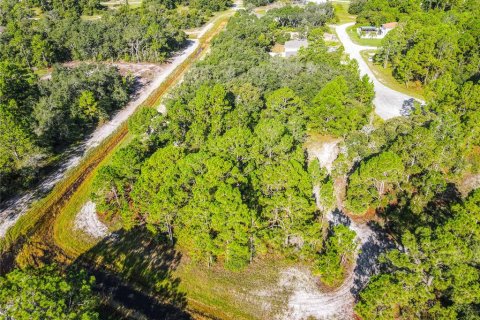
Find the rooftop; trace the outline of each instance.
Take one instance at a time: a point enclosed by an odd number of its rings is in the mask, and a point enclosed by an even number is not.
[[[293,50],[298,50],[302,47],[307,47],[308,45],[308,41],[306,40],[291,40],[285,42],[285,49],[286,51]]]
[[[388,22],[390,23],[386,23],[382,25],[382,28],[387,29],[392,29],[396,27],[397,27],[398,23],[399,22]]]

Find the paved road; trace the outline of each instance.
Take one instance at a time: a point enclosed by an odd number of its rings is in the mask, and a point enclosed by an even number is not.
[[[0,238],[4,237],[7,231],[28,209],[32,203],[46,195],[57,183],[65,177],[67,171],[77,166],[88,151],[97,146],[111,134],[134,113],[137,108],[143,103],[154,90],[162,84],[169,75],[193,53],[199,46],[199,40],[191,40],[187,48],[183,51],[174,56],[171,60],[160,73],[156,74],[154,79],[145,87],[121,110],[108,122],[95,130],[89,138],[79,145],[72,148],[66,152],[65,160],[59,168],[43,180],[34,190],[18,196],[0,205]],[[201,36],[212,27],[214,23],[210,23],[201,30]]]
[[[401,109],[404,102],[413,98],[412,97],[389,88],[377,80],[375,76],[361,56],[360,52],[364,50],[376,50],[376,47],[361,46],[352,42],[346,31],[347,28],[355,24],[356,23],[349,23],[341,25],[335,27],[339,38],[343,45],[346,53],[350,55],[350,58],[357,60],[361,75],[368,75],[373,82],[375,90],[375,97],[373,102],[375,106],[376,113],[382,118],[386,120],[394,117],[401,116]]]

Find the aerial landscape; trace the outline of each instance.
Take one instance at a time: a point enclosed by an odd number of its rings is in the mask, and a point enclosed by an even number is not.
[[[480,0],[53,0],[0,0],[0,320],[197,319],[359,320],[382,319],[480,319]]]

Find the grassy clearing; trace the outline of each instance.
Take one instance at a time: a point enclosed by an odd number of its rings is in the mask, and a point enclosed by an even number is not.
[[[386,86],[396,91],[398,91],[416,98],[421,100],[425,100],[424,95],[424,88],[417,83],[409,83],[408,86],[399,82],[398,80],[394,78],[392,74],[392,70],[390,67],[384,68],[379,64],[369,60],[369,56],[370,58],[375,51],[366,50],[361,52],[362,57],[366,62],[378,80],[379,81]]]
[[[132,139],[132,135],[127,135],[125,139],[115,147],[111,153],[93,170],[91,175],[85,179],[72,198],[67,202],[54,222],[53,229],[53,238],[55,243],[70,257],[76,257],[86,252],[98,243],[98,239],[93,238],[84,232],[74,228],[74,223],[76,216],[83,206],[89,199],[89,196],[95,176],[102,165],[106,165],[110,162],[112,157],[116,151],[127,144]]]
[[[82,15],[81,18],[82,20],[87,21],[92,21],[101,19],[103,17],[100,15]]]
[[[192,263],[183,258],[178,268],[174,271],[174,275],[180,279],[180,290],[187,293],[188,306],[198,312],[202,312],[221,319],[273,319],[277,313],[283,310],[288,300],[289,292],[279,292],[270,289],[277,288],[278,284],[280,271],[292,264],[281,258],[270,257],[255,262],[242,271],[238,272],[227,271],[221,268],[208,268]]]
[[[172,248],[143,228],[139,227],[128,231],[120,230],[114,238],[109,238],[101,241],[80,257],[77,261],[88,265],[90,268],[118,276],[132,287],[140,290],[162,304],[169,304],[187,310],[193,314],[195,319],[273,319],[280,312],[284,310],[290,294],[289,290],[278,290],[278,284],[281,271],[294,264],[284,259],[273,256],[256,261],[245,269],[239,272],[227,271],[220,267],[208,268],[204,265],[193,262],[178,247]]]
[[[350,37],[352,41],[356,44],[364,46],[370,46],[377,47],[381,46],[381,43],[382,39],[370,39],[360,38],[360,37],[357,32],[357,26],[354,25],[347,28],[347,33]]]
[[[106,7],[109,9],[117,9],[128,3],[128,6],[131,8],[137,8],[141,6],[142,2],[141,0],[129,0],[131,1],[125,0],[126,1],[118,0],[113,0],[109,1],[101,2],[101,5]]]
[[[351,22],[353,22],[356,20],[356,16],[349,14],[348,11],[349,3],[343,2],[338,2],[332,1],[333,6],[335,10],[336,15],[338,19],[338,24],[343,24]]]

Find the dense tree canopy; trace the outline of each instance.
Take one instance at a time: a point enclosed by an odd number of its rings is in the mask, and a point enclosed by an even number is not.
[[[479,64],[480,54],[478,46],[480,32],[479,5],[473,1],[409,1],[361,0],[352,3],[351,12],[360,13],[356,21],[361,24],[370,24],[378,26],[384,23],[395,21],[399,21],[399,26],[387,34],[382,43],[382,47],[375,57],[377,61],[382,62],[384,66],[391,65],[394,76],[403,82],[416,81],[427,84],[438,79],[443,75],[451,76],[456,82],[462,83],[467,80],[478,80],[480,72]]]
[[[116,68],[100,65],[86,64],[73,68],[55,67],[50,80],[38,80],[31,70],[21,65],[9,62],[0,63],[2,69],[0,81],[0,129],[0,198],[13,192],[19,187],[28,185],[32,182],[46,155],[53,153],[86,136],[96,125],[109,119],[110,115],[125,105],[129,98],[132,81],[121,76]]]
[[[229,23],[226,31],[215,40],[210,54],[187,74],[184,81],[167,103],[168,111],[166,118],[156,116],[154,111],[144,111],[133,119],[131,124],[141,139],[156,141],[152,154],[141,165],[141,172],[132,179],[125,173],[136,166],[115,162],[101,170],[94,196],[101,209],[108,213],[121,215],[126,227],[145,222],[150,230],[165,237],[185,250],[194,259],[208,265],[218,262],[230,269],[241,269],[256,256],[275,251],[297,258],[316,259],[323,245],[322,220],[313,199],[311,170],[317,163],[309,165],[302,145],[309,129],[318,117],[310,111],[317,95],[328,95],[330,81],[341,81],[352,112],[357,114],[355,127],[361,127],[368,117],[372,98],[361,100],[365,85],[354,64],[341,65],[339,53],[319,49],[325,44],[321,40],[301,57],[287,60],[270,58],[267,52],[276,40],[275,30],[282,23],[273,21],[271,16],[260,19],[246,13],[239,13]],[[324,104],[324,113],[335,112],[344,106]],[[334,135],[340,134],[333,125],[323,130]],[[327,194],[332,185],[327,182],[322,193]],[[346,265],[343,260],[333,268],[339,268]],[[332,244],[331,251],[343,251]],[[136,142],[120,153],[129,152]],[[331,61],[327,67],[322,61]],[[240,54],[239,48],[246,48]]]
[[[94,320],[99,318],[96,309],[99,300],[93,295],[91,287],[94,283],[94,277],[88,277],[84,271],[78,271],[72,272],[65,275],[59,272],[55,266],[48,266],[36,270],[32,269],[22,270],[17,269],[0,278],[0,319],[33,319],[38,320],[51,319]]]

